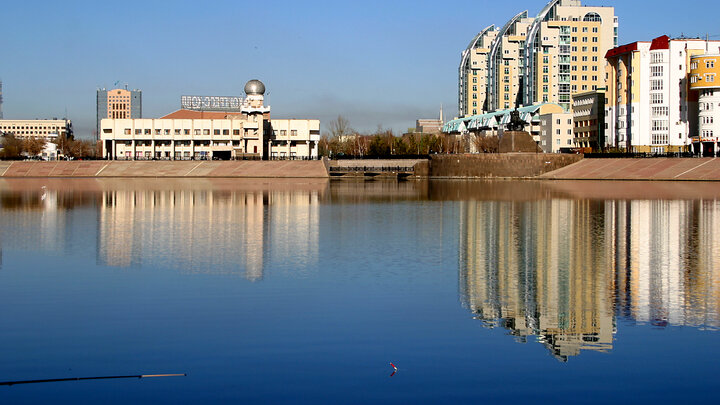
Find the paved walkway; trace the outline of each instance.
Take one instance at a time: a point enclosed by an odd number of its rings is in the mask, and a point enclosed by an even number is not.
[[[707,181],[720,181],[720,158],[646,158],[644,159],[584,159],[576,163],[545,174],[537,177],[547,179],[582,180],[684,180]]]
[[[57,162],[0,162],[0,177],[184,177],[220,177],[243,178],[324,178],[329,177],[323,161],[111,161],[59,161]]]

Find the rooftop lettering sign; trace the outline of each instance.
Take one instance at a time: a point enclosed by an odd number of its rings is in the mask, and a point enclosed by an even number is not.
[[[240,111],[244,101],[242,97],[214,96],[181,96],[181,109],[204,111]]]

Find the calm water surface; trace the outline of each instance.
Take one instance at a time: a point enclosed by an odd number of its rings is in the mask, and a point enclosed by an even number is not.
[[[610,403],[716,401],[720,354],[720,185],[705,183],[372,182],[191,180],[0,180],[0,381],[54,378],[187,372],[187,378],[111,380],[0,386],[1,403],[452,403],[559,402]],[[391,361],[400,369],[392,376]]]

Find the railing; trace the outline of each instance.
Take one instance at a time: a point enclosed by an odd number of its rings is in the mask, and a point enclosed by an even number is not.
[[[414,167],[390,166],[373,167],[363,166],[330,166],[330,172],[391,172],[389,173],[398,172],[414,172]]]
[[[358,156],[342,154],[335,154],[330,158],[333,160],[370,160],[368,159],[377,160],[427,160],[431,159],[432,154],[399,154],[376,156],[378,155],[362,155]]]
[[[660,153],[623,153],[619,152],[617,153],[589,153],[583,154],[585,158],[593,159],[614,158],[612,159],[623,158],[686,158],[701,157],[690,152]]]
[[[297,161],[297,160],[301,161],[305,161],[320,160],[320,157],[297,156],[273,156],[269,158],[269,160],[280,161]]]

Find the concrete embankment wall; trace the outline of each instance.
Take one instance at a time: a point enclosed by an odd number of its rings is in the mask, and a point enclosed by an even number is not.
[[[646,158],[644,159],[584,159],[579,162],[539,176],[543,179],[570,180],[675,180],[698,181],[720,181],[720,159],[716,158]]]
[[[144,177],[213,178],[328,178],[328,173],[325,162],[321,161],[69,161],[47,162],[11,162],[5,161],[0,163],[0,177],[115,177],[140,178]]]
[[[578,155],[537,154],[531,153],[519,153],[517,154],[490,154],[468,155],[434,155],[429,163],[428,172],[429,177],[440,178],[533,178],[572,164],[582,160],[582,156]]]

